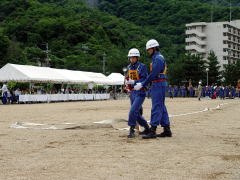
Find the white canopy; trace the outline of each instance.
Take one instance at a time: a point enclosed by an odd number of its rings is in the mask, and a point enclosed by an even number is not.
[[[46,67],[41,67],[25,65],[7,64],[5,66],[0,69],[0,82],[8,81],[23,82],[47,82],[58,83],[79,84],[83,84],[92,83],[100,85],[110,85],[114,84],[115,80],[114,79],[110,79],[103,74],[101,73],[88,72],[80,71],[75,71],[63,69],[57,69]]]
[[[94,83],[100,85],[111,85],[113,82],[107,78],[104,74],[100,73],[86,72],[82,72],[85,73],[89,78],[94,79]]]
[[[62,75],[56,72],[54,69],[46,67],[41,67],[22,65],[8,64],[6,65],[0,69],[0,81],[7,81],[26,82],[59,82],[63,83],[62,82],[68,83],[70,81],[67,79]]]
[[[69,70],[63,69],[54,69],[57,73],[61,74],[67,79],[69,79],[69,82],[75,84],[81,84],[90,83],[94,83],[94,80],[87,76],[86,75],[84,72],[78,71]]]
[[[123,85],[124,84],[124,80],[125,78],[122,74],[118,73],[112,73],[107,77],[111,82],[112,80],[112,84],[110,85]]]

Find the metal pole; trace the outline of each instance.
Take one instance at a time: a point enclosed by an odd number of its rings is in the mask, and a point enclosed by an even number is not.
[[[103,74],[105,74],[105,64],[106,58],[106,54],[104,52],[103,57]]]
[[[51,52],[49,49],[48,43],[44,44],[46,45],[46,50],[44,51],[46,54],[46,60],[45,58],[46,67],[50,67],[50,63],[51,59],[49,57],[49,52]]]
[[[49,57],[48,52],[49,54],[48,47],[48,43],[46,43],[46,56],[47,54],[46,61],[46,65],[48,68],[49,64]]]
[[[32,84],[30,81],[29,86],[29,94],[33,94],[31,92]]]
[[[207,72],[207,87],[208,85],[208,70]]]

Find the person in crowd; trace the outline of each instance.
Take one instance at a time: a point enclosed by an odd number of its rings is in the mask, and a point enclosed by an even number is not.
[[[189,95],[190,97],[194,97],[194,90],[193,86],[190,86],[189,89]]]
[[[174,90],[172,86],[170,84],[168,89],[169,97],[173,99],[173,92]]]
[[[135,128],[138,122],[139,125],[145,128],[144,131],[139,133],[140,134],[148,134],[149,132],[149,127],[147,122],[142,115],[143,112],[142,105],[145,99],[146,93],[146,88],[140,88],[139,91],[135,90],[134,89],[134,85],[137,83],[143,82],[146,78],[148,74],[147,75],[147,70],[146,65],[140,62],[139,63],[140,54],[139,50],[135,48],[131,48],[128,53],[128,57],[130,61],[130,63],[127,68],[128,70],[128,75],[126,78],[125,84],[127,85],[128,89],[130,92],[130,101],[131,105],[128,118],[128,126],[130,126],[129,135],[128,133],[128,138],[132,138],[135,137]]]
[[[8,104],[12,104],[13,102],[13,94],[12,90],[8,90],[7,95],[7,102]]]
[[[2,88],[2,102],[3,104],[7,104],[8,100],[8,91],[9,91],[7,86],[7,82],[4,82]]]
[[[212,93],[213,89],[212,86],[209,86],[208,89],[208,93],[210,99],[212,97]]]
[[[151,127],[150,130],[148,134],[142,137],[143,139],[147,139],[159,137],[171,137],[172,133],[170,127],[170,123],[168,114],[167,109],[165,105],[165,90],[167,85],[166,80],[166,75],[167,67],[166,62],[164,58],[160,53],[159,44],[155,39],[150,39],[146,44],[146,49],[148,53],[151,57],[152,58],[152,62],[150,67],[151,71],[147,78],[142,82],[137,83],[134,87],[134,89],[139,90],[142,88],[146,87],[150,82],[152,82],[151,89],[151,98],[152,102],[151,119],[150,123]],[[156,130],[158,125],[161,125],[164,129],[163,133],[157,134],[156,135]]]
[[[232,86],[231,89],[231,93],[233,100],[235,97],[236,89]]]
[[[225,89],[225,97],[228,98],[229,98],[229,91],[230,93],[228,85]]]
[[[201,100],[202,90],[202,84],[201,86],[202,82],[200,80],[199,83],[197,90],[198,90],[198,100],[200,101]]]
[[[21,94],[21,92],[19,88],[17,88],[14,93],[15,99],[17,104],[18,102],[19,104],[19,97]]]
[[[185,97],[186,95],[186,90],[184,86],[181,86],[180,90],[181,96],[181,97]]]
[[[205,89],[206,95],[205,93],[206,97],[207,97],[211,96],[210,95],[209,87],[207,85],[206,87],[206,91]]]
[[[174,88],[174,97],[178,97],[178,94],[179,90],[178,86],[175,85]]]
[[[223,85],[222,87],[221,85],[219,90],[220,98],[220,99],[224,100],[225,98],[225,94]]]

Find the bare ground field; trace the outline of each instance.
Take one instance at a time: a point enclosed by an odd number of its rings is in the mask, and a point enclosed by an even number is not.
[[[62,127],[61,123],[67,123],[90,124],[97,121],[123,119],[127,120],[129,106],[129,99],[117,100],[82,102],[75,102],[40,104],[0,105],[0,180],[7,180],[96,180],[136,180],[158,180],[165,179],[169,180],[208,179],[214,179],[240,180],[240,100],[216,100],[204,99],[200,102],[191,98],[166,99],[166,104],[170,115],[181,115],[170,117],[173,134],[173,138],[160,138],[148,140],[143,140],[140,135],[133,139],[127,139],[128,130],[119,130],[115,128],[127,128],[127,122],[114,122],[110,128],[94,127],[83,129],[60,130],[26,129],[15,129],[9,127],[16,122],[44,123],[50,126]],[[148,121],[150,117],[151,101],[147,98],[144,103],[144,116]],[[182,115],[186,113],[201,111],[207,108],[207,111],[194,114]],[[163,131],[160,126],[157,131]]]

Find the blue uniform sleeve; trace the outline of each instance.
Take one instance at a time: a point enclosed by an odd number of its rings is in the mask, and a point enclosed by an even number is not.
[[[147,77],[148,76],[147,69],[146,65],[142,64],[141,65],[141,66],[139,74],[140,79],[135,81],[135,84],[141,82],[145,81],[145,80]]]
[[[143,85],[142,83],[143,87],[147,86],[151,81],[155,79],[158,75],[164,71],[165,65],[164,61],[163,60],[160,56],[157,56],[154,60],[153,58],[152,67],[152,72],[148,75],[146,79],[143,83]]]

